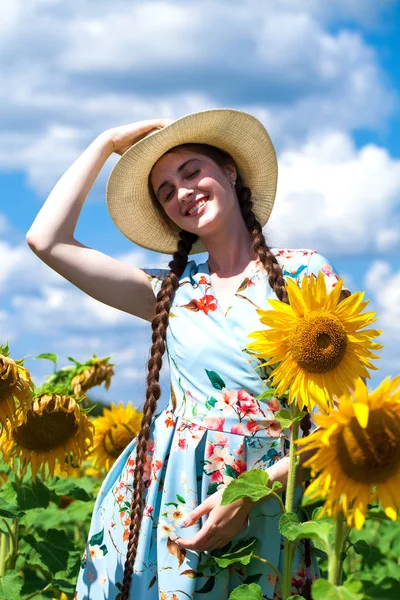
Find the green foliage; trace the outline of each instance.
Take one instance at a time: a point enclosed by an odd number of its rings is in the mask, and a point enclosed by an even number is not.
[[[400,565],[400,522],[394,522],[379,518],[375,520],[367,520],[361,531],[352,530],[349,539],[349,546],[344,564],[345,575],[350,579],[356,578],[362,582],[364,591],[364,598],[368,600],[372,598],[399,600],[400,596],[400,583],[399,579]],[[383,514],[378,511],[371,510],[370,515],[379,517]]]
[[[230,595],[228,600],[263,600],[262,590],[259,585],[253,583],[249,585],[244,584],[237,587]]]
[[[214,558],[217,565],[224,568],[230,565],[238,562],[243,565],[247,565],[257,551],[259,540],[256,538],[251,538],[246,540],[242,540],[233,546],[228,552],[224,553],[219,557],[215,556]]]
[[[274,482],[272,488],[268,487],[268,475],[265,470],[257,469],[251,469],[251,470],[243,473],[235,480],[229,483],[223,493],[221,504],[226,505],[231,503],[240,498],[248,497],[254,502],[256,502],[262,498],[274,493],[282,487],[279,482]]]
[[[323,579],[316,580],[312,587],[312,596],[313,600],[363,600],[364,596],[357,591],[351,588],[351,586],[336,586]],[[360,585],[356,587],[360,589]]]
[[[290,415],[290,410],[286,409],[282,409],[275,414],[275,418],[280,422],[282,429],[286,429],[296,422],[301,421],[303,417],[308,413],[305,412],[301,412],[294,417],[292,419]]]
[[[56,364],[58,359],[58,355],[54,353],[43,353],[33,357],[36,359],[44,359],[52,361],[56,366]]]
[[[74,547],[65,530],[47,529],[44,539],[38,539],[32,534],[25,535],[20,546],[20,550],[30,561],[37,565],[44,564],[49,569],[52,574],[55,574],[66,569],[68,564],[69,551]]]
[[[26,600],[31,597],[40,600],[59,598],[62,591],[72,598],[88,533],[94,503],[101,481],[85,475],[83,466],[79,477],[56,477],[49,481],[43,481],[39,474],[36,482],[32,481],[29,468],[26,476],[20,481],[17,459],[15,472],[7,465],[0,463],[1,484],[0,497],[0,600]],[[400,522],[390,522],[379,507],[370,507],[365,525],[360,532],[352,530],[346,544],[344,558],[344,583],[337,587],[323,578],[315,581],[312,587],[312,600],[398,600],[400,596]],[[300,538],[312,539],[314,556],[318,559],[321,572],[325,577],[326,557],[334,545],[334,521],[328,518],[318,519],[320,508],[314,509],[315,501],[303,502],[301,512],[306,513],[306,521],[302,523],[297,514],[285,512],[277,492],[282,486],[276,482],[269,487],[267,471],[252,469],[231,482],[224,491],[221,504],[226,505],[246,496],[255,502],[272,494],[280,504],[283,514],[279,523],[280,533],[295,546]],[[223,549],[207,556],[204,565],[213,569],[212,573],[235,564],[246,566],[257,559],[259,568],[241,579],[243,583],[230,594],[229,600],[263,600],[262,590],[258,583],[264,572],[271,568],[262,557],[258,556],[258,539],[254,537],[227,544]],[[55,370],[40,388],[35,388],[34,395],[47,392],[52,393],[71,394],[71,379],[96,361],[96,354],[83,364],[68,356],[73,365],[56,370],[58,355],[46,353],[35,357],[53,362]],[[289,410],[284,408],[275,415],[284,429],[303,418],[304,412],[291,419]],[[207,371],[207,375],[214,389],[220,391],[226,384],[216,371]],[[212,575],[196,593],[207,597],[215,587],[216,575]],[[269,388],[259,396],[258,400],[265,401],[275,396],[274,388]],[[104,531],[96,533],[90,541],[92,545],[102,545]],[[104,405],[98,402],[92,414],[100,414]],[[212,395],[206,402],[211,409],[217,401]],[[0,347],[4,356],[9,354],[8,343]],[[236,473],[227,465],[225,474],[236,477]],[[287,600],[305,600],[301,595],[295,594]],[[185,499],[177,493],[176,502],[183,504]],[[207,489],[210,494],[216,491],[217,483]],[[265,366],[265,373],[269,376],[273,369]],[[22,358],[17,364],[24,364]],[[151,586],[157,581],[153,578]]]
[[[10,468],[0,462],[0,471],[6,474],[8,481],[2,485],[0,492],[0,529],[4,532],[0,540],[6,560],[4,574],[0,579],[0,600],[23,600],[34,594],[34,598],[42,599],[58,597],[62,591],[72,598],[79,571],[81,558],[88,534],[91,515],[94,503],[101,481],[83,475],[78,479],[71,477],[56,477],[46,483],[39,478],[34,483],[29,474],[21,482]],[[16,527],[18,528],[18,545],[14,549],[11,536]]]
[[[2,498],[0,496],[0,516],[13,519],[14,518],[20,517],[26,514],[26,513],[21,510],[17,505],[13,504],[11,504]]]
[[[22,577],[15,571],[11,570],[7,570],[1,578],[0,576],[0,600],[20,600],[21,596],[20,595],[22,587],[24,582]]]
[[[286,513],[280,518],[279,525],[279,529],[282,535],[286,537],[290,541],[294,541],[298,539],[312,539],[316,547],[326,552],[328,551],[331,544],[331,540],[334,526],[334,521],[330,519],[326,519],[319,521],[314,521],[300,522],[299,518],[293,513]]]

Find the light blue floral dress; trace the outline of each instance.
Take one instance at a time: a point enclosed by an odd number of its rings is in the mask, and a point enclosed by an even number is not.
[[[266,389],[259,369],[254,368],[260,363],[246,349],[249,333],[262,328],[256,308],[271,309],[267,299],[276,298],[262,265],[257,264],[240,285],[226,313],[219,306],[211,284],[208,263],[197,265],[191,259],[183,273],[171,307],[167,343],[171,382],[171,392],[168,407],[153,418],[145,468],[145,505],[130,595],[132,600],[177,600],[196,599],[227,600],[231,591],[243,583],[256,583],[261,586],[265,599],[281,598],[274,572],[263,563],[253,559],[246,567],[238,563],[223,569],[212,565],[208,554],[178,548],[176,537],[192,538],[206,520],[206,516],[190,528],[180,528],[186,515],[208,496],[249,469],[256,468],[266,469],[283,456],[287,447],[288,431],[283,431],[274,415],[281,407],[282,399],[254,400]],[[135,438],[120,456],[104,480],[95,504],[89,536],[75,593],[75,600],[119,600],[128,539],[136,442]],[[253,508],[247,527],[241,530],[230,545],[255,536],[260,542],[258,554],[280,569],[283,564],[282,540],[278,530],[280,511],[276,499],[268,498]],[[313,250],[272,249],[285,275],[300,283],[303,276],[314,277],[322,270],[329,291],[337,284],[338,274],[326,258]],[[292,580],[293,594],[301,594],[305,580],[304,547],[300,544],[297,551]],[[147,272],[156,295],[166,271],[147,269]],[[301,486],[297,486],[297,504],[301,497]],[[314,564],[309,575],[316,577]]]

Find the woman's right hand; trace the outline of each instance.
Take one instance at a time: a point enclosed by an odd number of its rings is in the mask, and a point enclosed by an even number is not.
[[[153,119],[151,120],[143,120],[130,124],[108,129],[102,134],[112,146],[112,151],[120,155],[127,151],[130,147],[147,135],[150,131],[160,129],[173,122],[171,119]]]

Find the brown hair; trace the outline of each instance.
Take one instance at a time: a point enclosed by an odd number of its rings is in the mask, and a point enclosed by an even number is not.
[[[152,343],[148,368],[146,399],[143,411],[144,415],[137,440],[136,457],[130,518],[131,516],[127,554],[120,600],[128,600],[143,513],[143,497],[144,491],[143,470],[152,419],[161,393],[159,378],[165,346],[165,342],[170,308],[175,290],[178,288],[180,278],[187,264],[190,251],[198,236],[186,231],[181,231],[177,250],[169,264],[170,272],[164,279],[156,300],[156,315],[152,322]],[[251,199],[251,190],[245,186],[242,178],[238,172],[235,186],[242,215],[251,237],[251,251],[254,258],[258,258],[268,273],[268,282],[280,301],[289,303],[282,271],[275,256],[266,244],[261,225],[253,211],[253,203]],[[229,163],[235,164],[231,156],[218,148],[204,144],[183,144],[172,149],[183,147],[209,157],[222,168]]]

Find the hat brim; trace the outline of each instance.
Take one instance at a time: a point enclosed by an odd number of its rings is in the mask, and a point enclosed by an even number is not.
[[[212,145],[229,153],[233,158],[246,186],[251,190],[254,212],[263,227],[268,220],[275,200],[277,181],[277,160],[275,150],[267,131],[257,118],[247,113],[233,109],[222,108],[203,111],[184,116],[159,130],[152,132],[135,144],[124,153],[112,170],[107,182],[106,193],[107,206],[111,217],[116,225],[127,238],[140,246],[153,251],[170,254],[176,251],[179,235],[179,227],[173,228],[163,217],[150,195],[148,187],[148,178],[153,165],[165,152],[178,145],[188,143],[202,143]],[[205,251],[203,244],[198,240],[193,246],[191,254]]]

